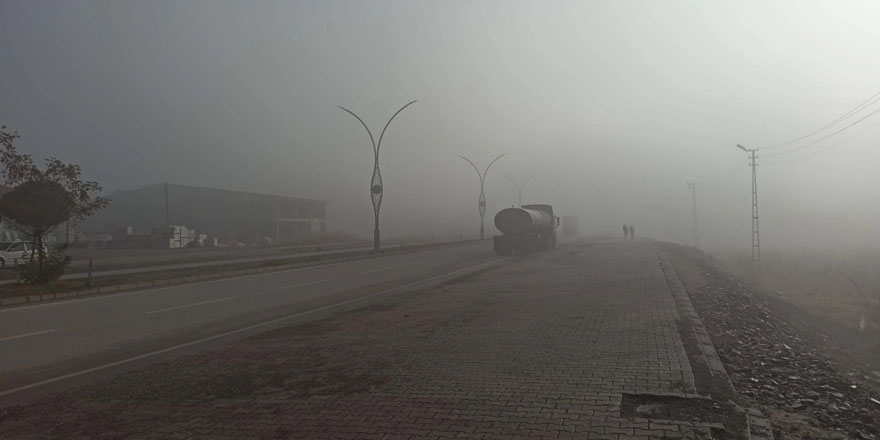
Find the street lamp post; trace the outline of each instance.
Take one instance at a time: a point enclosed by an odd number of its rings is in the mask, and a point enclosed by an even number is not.
[[[379,216],[384,190],[379,164],[379,153],[382,140],[387,129],[393,119],[406,108],[417,101],[413,100],[396,111],[386,123],[379,137],[378,144],[375,140],[369,128],[359,116],[353,112],[341,106],[339,108],[350,114],[358,120],[366,130],[370,138],[373,147],[374,155],[374,167],[370,187],[371,198],[374,210],[374,250],[380,250],[380,239]]]
[[[513,179],[510,177],[504,176],[513,183],[517,191],[518,195],[518,203],[521,208],[522,206],[522,195],[525,188],[527,184],[535,175],[534,174],[530,176],[520,185]]]
[[[480,183],[480,194],[478,200],[478,205],[480,216],[480,240],[484,239],[484,217],[486,209],[486,199],[484,191],[484,184],[486,175],[491,166],[500,158],[507,154],[503,153],[492,160],[482,173],[480,171],[478,167],[469,159],[463,156],[458,156],[461,158],[471,164],[477,173]]]

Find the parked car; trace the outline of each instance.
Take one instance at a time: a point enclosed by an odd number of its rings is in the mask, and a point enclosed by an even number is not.
[[[22,262],[29,257],[30,243],[22,241],[16,241],[12,242],[0,242],[0,268],[6,267],[7,265],[11,266]]]

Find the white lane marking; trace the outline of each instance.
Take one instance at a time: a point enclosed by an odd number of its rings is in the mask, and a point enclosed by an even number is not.
[[[8,308],[0,308],[0,313],[27,310],[34,308],[64,305],[80,302],[109,299],[126,296],[163,291],[216,283],[269,275],[274,275],[313,269],[318,269],[330,267],[364,262],[368,260],[375,260],[383,258],[390,258],[402,255],[400,254],[394,254],[367,258],[358,260],[299,268],[233,277],[224,278],[208,281],[185,284],[123,293],[112,293],[105,295],[97,295],[93,297],[40,304]]]
[[[0,397],[33,388],[53,383],[140,360],[202,343],[244,332],[298,317],[325,310],[404,289],[435,280],[500,262],[510,260],[505,258],[483,263],[399,286],[356,298],[293,314],[228,331],[151,352],[63,375],[8,390],[0,391]]]
[[[369,271],[363,272],[365,274],[369,274],[387,270],[391,269],[395,266],[388,266],[386,267],[385,267]]]
[[[48,330],[47,330],[35,332],[19,335],[0,338],[0,342],[12,340],[31,336],[34,336],[47,333],[55,332],[58,330],[56,329],[50,329]]]
[[[230,296],[225,298],[213,300],[204,301],[196,303],[185,305],[167,308],[155,310],[146,313],[148,314],[152,314],[170,311],[186,308],[207,304],[230,300],[234,298],[234,296]]]
[[[293,288],[310,285],[317,284],[329,281],[333,280],[331,279],[333,278],[329,278],[325,279],[308,282],[305,282],[286,286],[282,287],[284,289]]]

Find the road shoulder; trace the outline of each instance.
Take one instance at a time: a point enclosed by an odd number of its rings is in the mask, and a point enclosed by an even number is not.
[[[750,281],[727,272],[709,256],[693,249],[668,243],[661,243],[657,246],[668,258],[676,269],[696,311],[701,317],[737,392],[739,405],[758,408],[769,417],[775,437],[797,439],[835,438],[871,439],[880,438],[880,396],[870,390],[869,377],[853,372],[859,370],[857,361],[829,346],[829,337],[815,318],[778,298]]]

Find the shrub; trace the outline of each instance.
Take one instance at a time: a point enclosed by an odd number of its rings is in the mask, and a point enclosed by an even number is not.
[[[71,258],[65,254],[64,249],[60,248],[58,249],[50,249],[46,254],[41,268],[39,260],[35,258],[29,260],[25,263],[21,264],[16,267],[19,279],[24,282],[30,284],[42,284],[56,281],[63,275],[65,268],[69,265]]]

